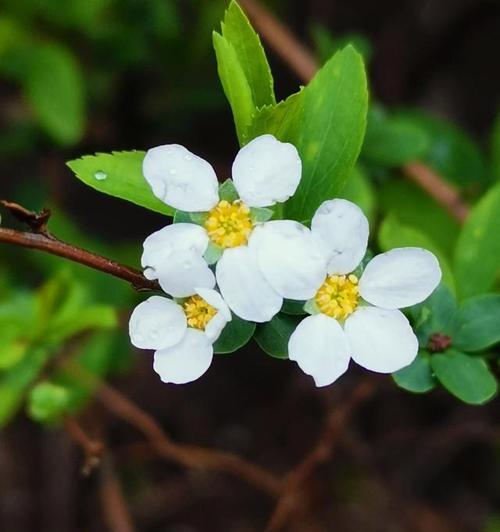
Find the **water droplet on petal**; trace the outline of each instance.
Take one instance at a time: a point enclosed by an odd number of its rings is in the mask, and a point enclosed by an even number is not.
[[[94,177],[96,180],[101,181],[106,180],[108,176],[107,175],[104,171],[97,171],[96,173],[95,171]]]
[[[192,156],[188,154],[184,156],[184,159],[188,161],[192,160]]]

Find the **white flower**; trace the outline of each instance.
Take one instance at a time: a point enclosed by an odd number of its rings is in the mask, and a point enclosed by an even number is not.
[[[304,319],[292,334],[288,343],[289,358],[297,362],[303,371],[312,376],[317,386],[324,386],[332,383],[347,370],[351,357],[356,363],[369,370],[382,373],[392,373],[410,364],[417,354],[418,341],[407,319],[399,309],[416,304],[427,298],[440,282],[441,272],[437,258],[429,251],[419,248],[398,248],[374,257],[366,266],[359,280],[353,272],[359,265],[366,251],[369,230],[367,219],[359,208],[349,201],[337,199],[324,202],[314,215],[311,226],[313,235],[321,240],[328,262],[321,281],[317,283],[315,297],[306,308],[314,307],[317,313]],[[317,273],[314,269],[310,275],[317,279]]]
[[[271,135],[263,135],[253,140],[239,151],[232,166],[232,178],[240,199],[233,202],[219,200],[217,178],[211,165],[179,145],[159,146],[148,151],[143,164],[143,172],[155,195],[169,205],[179,210],[191,212],[208,212],[203,227],[190,224],[174,224],[186,226],[176,234],[174,229],[166,228],[147,239],[142,261],[147,277],[158,279],[161,285],[173,293],[181,294],[193,287],[193,280],[203,276],[204,286],[211,288],[215,285],[211,274],[199,261],[210,242],[223,250],[216,268],[217,283],[224,298],[235,314],[246,320],[258,322],[268,321],[280,310],[284,298],[306,299],[312,296],[326,266],[326,258],[309,229],[296,222],[282,220],[260,223],[254,222],[251,209],[269,206],[285,201],[293,195],[300,181],[302,166],[297,150],[293,145],[281,142]],[[302,264],[296,261],[300,257],[307,262]]]
[[[193,295],[179,303],[162,296],[152,296],[135,308],[129,322],[129,332],[132,344],[138,348],[155,350],[153,367],[163,382],[181,384],[195,380],[205,373],[210,365],[213,357],[213,343],[217,340],[225,326],[232,319],[230,309],[217,291],[205,288],[198,288]]]

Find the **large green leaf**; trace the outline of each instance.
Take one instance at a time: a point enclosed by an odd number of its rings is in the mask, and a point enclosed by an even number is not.
[[[214,346],[214,352],[217,354],[229,354],[239,349],[249,342],[253,335],[255,330],[255,323],[243,320],[233,314],[232,319],[224,328],[221,335],[215,343]]]
[[[275,104],[274,88],[274,84],[270,68],[263,48],[259,37],[252,27],[246,16],[236,2],[232,1],[227,9],[222,27],[222,35],[232,46],[236,52],[237,58],[243,70],[252,94],[254,106],[259,108],[265,105]]]
[[[455,277],[459,294],[464,298],[487,292],[492,288],[498,276],[500,268],[500,184],[499,182],[475,205],[465,223],[457,243],[454,263]]]
[[[62,144],[72,144],[78,141],[83,134],[85,118],[84,89],[83,77],[79,66],[70,51],[60,45],[52,44],[45,44],[33,48],[30,58],[30,70],[24,81],[24,86],[26,97],[34,112],[40,124],[56,141]]]
[[[497,393],[497,383],[495,378],[482,358],[467,355],[458,351],[450,349],[444,353],[431,356],[431,365],[435,375],[444,387],[451,393],[463,401],[469,404],[483,404],[492,398]]]
[[[142,172],[142,164],[145,154],[141,151],[124,151],[84,156],[66,163],[81,181],[95,189],[106,194],[126,200],[156,212],[172,216],[175,210],[166,205],[153,195],[151,188],[145,179]]]
[[[284,359],[288,358],[288,342],[291,335],[301,321],[301,317],[288,315],[280,313],[272,317],[272,320],[258,327],[255,335],[255,339],[263,351],[269,355],[278,358]]]
[[[420,247],[428,250],[435,254],[439,261],[443,275],[443,281],[453,292],[455,288],[455,284],[451,268],[446,257],[438,246],[426,235],[416,228],[405,225],[399,222],[395,216],[389,215],[384,220],[379,229],[378,241],[380,246],[383,251],[387,251],[393,248],[402,247]]]
[[[425,393],[436,387],[436,381],[431,370],[429,353],[424,351],[420,351],[414,361],[408,366],[392,374],[393,379],[399,387],[414,393]]]
[[[467,352],[483,350],[499,342],[500,342],[500,294],[488,294],[479,296],[466,300],[455,315],[454,324],[454,329],[452,334],[454,346],[463,351]]]
[[[290,139],[298,148],[303,164],[303,172],[301,182],[296,193],[285,205],[285,214],[287,218],[303,221],[309,220],[322,201],[335,197],[342,189],[351,173],[360,151],[365,131],[368,96],[366,76],[362,58],[352,46],[347,46],[323,66],[303,92],[304,106],[300,131],[298,138]]]

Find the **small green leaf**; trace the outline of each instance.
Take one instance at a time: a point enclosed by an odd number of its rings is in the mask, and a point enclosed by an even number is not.
[[[304,306],[304,310],[307,314],[311,315],[315,315],[320,313],[321,312],[314,298],[312,298],[306,302]]]
[[[466,403],[477,405],[483,404],[493,398],[497,391],[497,383],[495,378],[482,358],[475,356],[470,356],[450,348],[446,353],[431,355],[431,365],[435,375],[444,387],[451,393]]]
[[[246,133],[247,129],[251,123],[255,108],[252,96],[252,92],[244,70],[240,63],[235,49],[228,40],[216,32],[213,32],[213,43],[216,55],[218,72],[221,83],[225,94],[230,104],[232,111],[238,138],[241,146],[247,141]]]
[[[192,223],[192,219],[191,218],[190,213],[178,210],[176,210],[173,219],[173,223]]]
[[[265,222],[273,218],[274,212],[272,209],[260,207],[252,207],[250,210],[250,217],[254,223],[260,223]]]
[[[214,345],[214,352],[217,354],[228,354],[238,350],[249,342],[255,331],[255,323],[243,320],[233,314],[231,321],[227,323],[220,336]]]
[[[30,58],[31,67],[25,81],[24,89],[29,103],[43,128],[58,142],[62,144],[74,144],[80,139],[84,131],[85,113],[84,82],[80,68],[71,52],[60,45],[52,44],[43,44],[33,48]]]
[[[500,182],[489,190],[473,208],[466,221],[458,240],[455,253],[454,267],[458,290],[463,299],[483,293],[488,292],[494,284],[500,271]]]
[[[466,352],[480,351],[500,342],[500,294],[487,294],[468,299],[462,305],[455,316],[454,323],[454,328],[452,333],[453,345],[459,349]]]
[[[28,413],[33,420],[40,422],[49,422],[54,421],[65,413],[69,403],[69,394],[67,389],[61,386],[52,383],[48,381],[43,381],[36,385],[30,392],[28,402]]]
[[[208,265],[212,265],[218,262],[222,255],[224,250],[210,241],[204,255],[204,258]]]
[[[352,46],[347,46],[323,66],[303,92],[304,102],[301,130],[298,138],[289,140],[297,146],[303,165],[302,179],[296,193],[285,205],[285,217],[301,221],[309,220],[323,201],[337,196],[344,186],[351,173],[360,151],[365,131],[368,97],[366,76],[362,58]]]
[[[425,393],[435,388],[436,382],[431,369],[429,353],[424,351],[420,351],[414,361],[408,366],[392,374],[393,379],[399,387],[414,393]]]
[[[272,320],[258,327],[255,335],[255,339],[263,351],[272,357],[284,359],[288,359],[288,342],[291,335],[294,331],[301,320],[299,317],[279,313],[272,318]]]
[[[153,195],[151,188],[145,179],[142,172],[142,162],[146,153],[140,151],[125,151],[83,156],[79,159],[67,162],[69,167],[82,182],[103,193],[126,200],[153,211],[172,216],[174,213],[174,209],[166,205]]]
[[[227,9],[222,27],[222,36],[229,42],[236,52],[237,58],[243,70],[252,94],[253,101],[255,107],[259,107],[270,104],[274,104],[275,100],[272,74],[263,48],[259,37],[252,27],[245,14],[236,2],[232,1]]]
[[[219,196],[220,200],[224,200],[232,203],[239,199],[239,196],[237,191],[232,180],[233,179],[227,179],[219,185]]]
[[[308,313],[304,309],[306,302],[304,301],[291,300],[285,299],[282,306],[281,311],[286,314],[293,315],[305,315]]]
[[[361,157],[367,161],[382,166],[392,167],[398,166],[421,157],[427,152],[430,142],[429,136],[423,128],[408,118],[388,115],[379,107],[373,107],[368,114],[368,121],[365,140],[363,145]]]
[[[429,237],[415,228],[401,224],[394,215],[388,215],[379,228],[379,233],[378,238],[380,247],[384,251],[399,247],[420,247],[428,250],[435,254],[439,261],[443,275],[443,281],[452,291],[456,290],[452,271],[447,259],[441,250],[434,243]]]

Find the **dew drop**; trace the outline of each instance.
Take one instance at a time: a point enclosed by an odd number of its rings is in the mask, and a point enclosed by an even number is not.
[[[94,178],[99,181],[103,181],[107,179],[108,175],[103,171],[100,170],[96,172],[95,171]]]
[[[187,162],[188,161],[192,160],[192,156],[187,154],[187,155],[184,156],[184,158]]]

